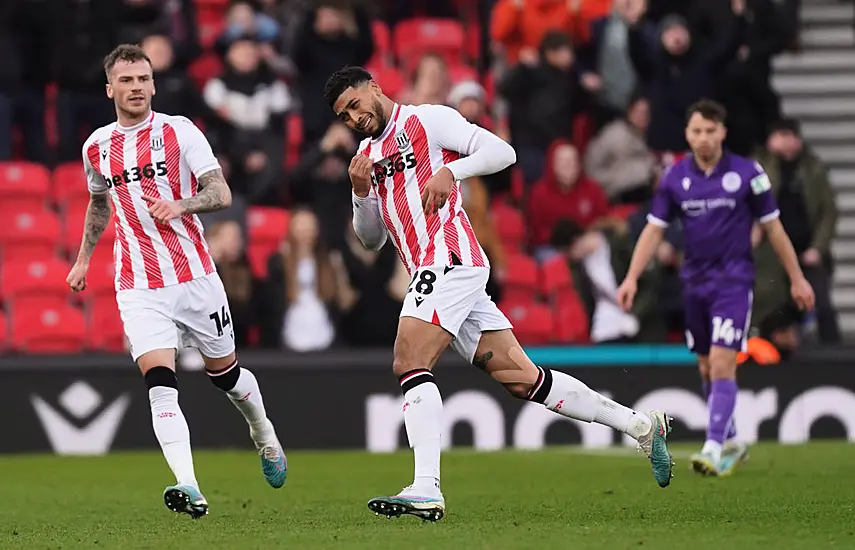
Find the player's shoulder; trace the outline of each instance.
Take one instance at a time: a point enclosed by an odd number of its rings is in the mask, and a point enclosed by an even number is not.
[[[154,118],[154,125],[165,126],[167,125],[175,130],[179,134],[188,132],[201,134],[201,130],[196,126],[194,122],[185,116],[181,115],[173,115],[156,112]]]
[[[730,168],[741,175],[750,176],[752,177],[765,172],[765,171],[761,164],[754,159],[734,154],[729,154]]]
[[[115,122],[96,128],[83,143],[83,151],[87,151],[91,146],[98,145],[107,141],[112,137],[113,132],[116,128],[117,123]]]
[[[434,104],[422,104],[420,105],[410,105],[402,106],[402,115],[408,116],[413,115],[417,116],[421,120],[433,120],[445,118],[456,118],[461,116],[456,110],[446,105]]]
[[[686,155],[668,165],[664,170],[660,181],[660,185],[665,186],[671,186],[675,182],[689,176],[691,165],[691,155]]]

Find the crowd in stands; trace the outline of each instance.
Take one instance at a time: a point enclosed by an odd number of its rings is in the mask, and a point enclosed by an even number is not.
[[[333,346],[374,347],[391,345],[409,277],[389,245],[378,252],[365,250],[353,234],[347,168],[359,138],[334,119],[321,94],[327,75],[346,65],[366,65],[390,97],[407,104],[443,103],[514,144],[519,162],[501,174],[462,181],[465,208],[494,268],[488,290],[515,324],[525,344],[574,344],[618,341],[677,342],[683,339],[679,270],[682,253],[680,227],[673,226],[644,277],[633,312],[623,313],[614,298],[661,172],[685,152],[685,108],[703,97],[719,99],[729,110],[727,147],[736,154],[755,155],[768,171],[781,205],[783,220],[817,292],[819,336],[827,343],[840,339],[829,287],[836,206],[824,165],[801,139],[798,122],[784,118],[770,80],[772,58],[787,49],[798,50],[797,2],[747,0],[3,0],[0,10],[0,208],[4,217],[1,297],[6,315],[0,338],[10,350],[122,349],[123,341],[111,285],[110,232],[103,237],[82,302],[71,302],[63,283],[69,259],[76,254],[87,197],[79,149],[91,129],[114,121],[113,105],[105,96],[102,57],[120,42],[140,43],[152,60],[156,82],[155,111],[189,116],[206,131],[236,198],[230,210],[205,216],[208,241],[230,299],[237,344],[308,352]],[[760,268],[753,319],[755,329],[784,349],[798,346],[804,319],[790,304],[784,273],[758,232],[756,252]]]

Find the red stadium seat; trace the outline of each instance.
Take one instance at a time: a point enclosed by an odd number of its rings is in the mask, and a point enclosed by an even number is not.
[[[505,314],[514,326],[514,332],[521,345],[543,345],[551,343],[553,338],[554,321],[552,311],[548,306],[531,301],[530,302],[510,300],[512,301],[503,300],[499,307],[501,311]]]
[[[477,70],[467,65],[461,64],[456,64],[449,66],[449,73],[452,83],[456,84],[465,81],[470,81],[479,82],[479,76]]]
[[[87,275],[86,286],[86,290],[82,292],[84,298],[88,300],[97,300],[104,296],[109,298],[113,298],[115,289],[115,265],[112,258],[112,253],[107,259],[103,254],[96,258],[94,256],[90,261],[90,266]]]
[[[20,299],[34,297],[57,297],[66,300],[70,291],[65,281],[70,267],[68,263],[57,258],[48,258],[43,260],[4,262],[2,268],[2,280],[0,280],[0,293],[6,301],[16,301]]]
[[[267,270],[267,264],[270,256],[279,248],[264,242],[259,244],[252,244],[248,247],[247,254],[252,274],[257,278],[262,279],[266,279],[268,275]]]
[[[5,254],[10,253],[14,247],[40,247],[47,251],[47,257],[52,256],[61,241],[61,228],[58,216],[48,210],[38,213],[25,212],[16,214],[12,217],[5,219],[0,228],[0,244],[3,248]]]
[[[95,301],[90,309],[89,318],[87,348],[95,350],[113,352],[126,352],[126,342],[123,325],[116,301],[114,296]]]
[[[510,252],[517,252],[522,250],[526,237],[526,226],[524,218],[522,214],[519,210],[507,205],[497,205],[492,209],[491,214],[492,222],[497,233],[505,248]]]
[[[222,63],[217,55],[208,53],[203,55],[189,66],[189,74],[198,88],[202,89],[207,81],[218,76],[222,71]]]
[[[5,316],[1,310],[0,313],[0,351],[6,350],[8,346],[8,324]]]
[[[226,7],[216,6],[205,6],[204,8],[197,10],[197,25],[200,43],[204,50],[210,49],[215,43],[226,27],[226,23],[223,12]]]
[[[2,199],[24,197],[48,199],[50,190],[50,171],[39,163],[22,162],[0,162],[0,195]]]
[[[398,59],[404,67],[411,67],[425,53],[436,53],[442,56],[451,64],[460,63],[465,46],[465,33],[462,23],[454,19],[434,18],[414,18],[399,22],[393,32],[394,49]]]
[[[82,313],[78,310],[69,306],[62,307],[38,308],[29,308],[16,312],[12,319],[11,345],[19,352],[32,353],[74,353],[82,351],[85,341],[85,319]]]
[[[288,210],[272,207],[251,207],[248,211],[248,241],[250,245],[262,244],[262,243],[279,245],[282,240],[287,236],[290,214]]]
[[[0,219],[10,219],[19,214],[28,214],[38,216],[47,209],[45,198],[20,196],[7,197],[0,195]]]
[[[60,206],[64,205],[70,198],[77,197],[89,197],[88,185],[82,162],[69,162],[61,164],[54,169],[52,176],[53,194],[56,201]]]
[[[573,278],[567,260],[562,254],[545,262],[540,268],[540,290],[543,295],[549,297],[554,297],[557,293],[573,289]]]
[[[555,340],[559,343],[588,343],[590,331],[588,314],[582,302],[575,289],[571,287],[559,292],[554,301],[555,325]]]
[[[403,91],[406,86],[406,82],[403,76],[395,67],[390,66],[388,67],[371,67],[367,69],[381,87],[385,95],[394,98]]]
[[[374,53],[371,59],[368,63],[369,66],[380,66],[384,67],[392,64],[391,32],[389,28],[383,21],[376,20],[372,22],[372,32],[374,43]]]
[[[520,254],[516,254],[508,256],[506,276],[502,286],[503,299],[507,300],[511,302],[533,300],[536,296],[538,292],[538,266],[533,258]]]

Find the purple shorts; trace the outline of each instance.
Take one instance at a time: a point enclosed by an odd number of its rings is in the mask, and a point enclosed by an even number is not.
[[[694,288],[686,287],[684,291],[684,301],[686,338],[689,349],[696,354],[704,356],[708,355],[711,346],[717,346],[738,351],[746,351],[748,334],[753,301],[753,287],[742,284],[732,284],[724,287],[704,287]]]

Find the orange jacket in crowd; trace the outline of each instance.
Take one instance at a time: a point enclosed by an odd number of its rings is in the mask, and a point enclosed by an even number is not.
[[[507,60],[511,63],[516,63],[520,49],[527,48],[537,49],[544,35],[551,30],[564,30],[578,46],[588,41],[591,21],[609,12],[612,0],[499,0],[493,9],[490,33],[492,39],[504,47]]]

